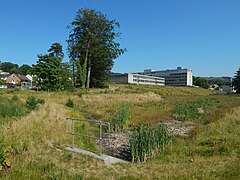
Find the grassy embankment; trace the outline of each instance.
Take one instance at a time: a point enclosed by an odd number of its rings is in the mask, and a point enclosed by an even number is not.
[[[11,168],[4,172],[0,172],[0,178],[25,179],[80,179],[84,178],[109,179],[115,178],[130,179],[142,178],[146,179],[155,178],[197,179],[202,178],[210,179],[229,178],[235,179],[239,178],[240,142],[239,138],[240,134],[240,97],[236,96],[232,97],[228,96],[209,96],[211,92],[207,90],[190,88],[156,87],[150,86],[116,85],[104,90],[97,90],[53,93],[41,92],[16,91],[1,91],[1,98],[8,98],[9,102],[16,93],[22,103],[31,95],[37,98],[45,99],[45,104],[34,110],[20,115],[13,115],[13,118],[2,118],[5,123],[1,124],[1,142],[5,144],[8,148],[7,156],[12,164]],[[99,161],[90,157],[85,156],[64,151],[63,148],[70,145],[71,138],[65,134],[65,116],[86,118],[86,111],[98,119],[105,120],[109,118],[116,104],[127,104],[131,106],[129,111],[131,116],[128,127],[131,128],[140,123],[146,123],[152,125],[164,120],[169,120],[178,118],[186,124],[194,125],[194,128],[188,137],[174,137],[172,144],[166,146],[164,152],[160,153],[156,158],[150,160],[145,163],[132,163],[126,164],[106,165]],[[94,142],[79,138],[76,143],[82,147],[93,149],[95,146]],[[74,101],[75,107],[71,108],[64,106],[69,97]],[[54,147],[49,146],[49,142],[53,142]],[[195,110],[201,107],[201,113]],[[85,127],[87,132],[88,127]]]

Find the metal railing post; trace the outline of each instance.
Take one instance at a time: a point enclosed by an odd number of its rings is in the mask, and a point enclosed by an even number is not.
[[[108,140],[110,140],[110,123],[108,123]]]
[[[66,118],[66,133],[72,135],[72,143],[71,148],[75,148],[75,136],[80,136],[94,139],[99,141],[99,155],[102,156],[103,142],[106,139],[110,140],[110,138],[111,126],[109,122],[105,122],[100,120],[101,121],[93,120],[83,120],[79,118],[67,117]],[[75,121],[78,121],[92,123],[97,125],[98,126],[99,124],[99,134],[97,135],[90,135],[78,133],[77,131],[75,132]],[[107,127],[106,127],[108,130],[107,138],[104,133],[105,133],[105,128],[104,131],[103,133],[103,126],[109,126]],[[72,129],[70,129],[70,125],[71,123],[68,121],[72,120],[72,125]],[[77,129],[79,127],[77,126],[76,126]]]
[[[66,119],[66,133],[68,133],[68,116]]]
[[[74,118],[72,118],[72,148],[74,148]]]
[[[100,153],[99,153],[101,157],[102,153],[102,124],[100,120],[99,124],[100,126],[99,139],[99,144],[100,148],[99,146],[100,150],[99,148]]]

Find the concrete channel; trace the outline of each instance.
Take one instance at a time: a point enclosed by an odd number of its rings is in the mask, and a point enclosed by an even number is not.
[[[130,163],[126,161],[125,161],[121,159],[120,159],[107,155],[104,154],[100,155],[93,152],[78,148],[67,147],[66,149],[65,147],[66,150],[71,151],[73,152],[82,154],[90,156],[98,159],[102,161],[106,164],[110,164],[123,163]]]

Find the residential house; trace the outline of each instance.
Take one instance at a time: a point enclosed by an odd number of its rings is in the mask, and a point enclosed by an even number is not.
[[[31,86],[31,82],[26,76],[22,75],[19,75],[13,74],[9,76],[6,80],[6,84],[7,84],[12,87],[19,86],[23,89],[29,89]]]
[[[6,84],[5,86],[6,79],[11,75],[9,73],[5,72],[4,72],[0,70],[0,79],[2,83],[0,85],[0,89],[7,88]]]

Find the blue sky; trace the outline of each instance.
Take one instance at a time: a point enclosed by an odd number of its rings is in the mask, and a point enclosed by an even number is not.
[[[74,18],[77,10],[81,8],[93,8],[107,15],[108,19],[115,19],[122,25],[119,30],[122,34],[121,39],[116,40],[129,51],[116,60],[113,69],[114,72],[129,72],[142,71],[148,68],[157,70],[164,69],[172,69],[180,66],[188,68],[193,70],[194,75],[199,76],[232,76],[240,66],[240,0],[137,0],[28,0],[1,0],[0,9],[0,61],[10,61],[20,65],[25,63],[30,65],[36,63],[37,59],[37,54],[45,54],[53,42],[60,42],[63,46],[65,53],[65,61],[68,61],[66,40],[68,39],[69,29],[66,28]]]

